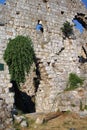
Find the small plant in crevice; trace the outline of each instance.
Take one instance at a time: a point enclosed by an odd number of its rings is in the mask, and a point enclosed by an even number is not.
[[[22,83],[25,82],[25,75],[28,74],[32,64],[33,64],[34,60],[34,51],[32,41],[30,38],[25,36],[20,35],[15,38],[13,39],[10,39],[7,45],[7,48],[6,49],[3,58],[4,56],[4,59],[8,66],[10,75],[11,75],[11,81],[15,81],[18,85],[19,86],[21,85],[19,85],[22,81]]]
[[[71,112],[72,111],[68,110],[64,113],[66,114],[70,114]]]
[[[82,85],[84,80],[74,73],[70,73],[69,76],[68,82],[67,86],[65,90],[69,91],[67,90],[73,90],[77,88]]]
[[[83,111],[84,110],[83,107],[82,101],[80,101],[80,110]]]
[[[65,23],[64,21],[63,27],[61,27],[62,32],[65,37],[69,38],[73,33],[73,25],[69,24],[71,23],[67,21]]]
[[[20,125],[20,124],[15,121],[14,120],[13,127],[14,128],[16,129],[14,130],[21,130]]]
[[[73,107],[77,106],[75,104],[71,104],[72,108]]]

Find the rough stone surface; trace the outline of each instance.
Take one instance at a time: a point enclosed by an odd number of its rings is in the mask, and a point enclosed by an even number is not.
[[[22,126],[20,127],[27,127],[27,125],[26,121],[22,121],[20,125]]]
[[[87,110],[83,111],[80,111],[79,114],[81,118],[87,117]]]
[[[72,1],[68,0],[48,0],[50,1],[44,3],[42,0],[17,0],[13,1],[7,0],[5,5],[0,5],[0,23],[3,23],[3,26],[0,25],[0,62],[5,64],[3,65],[5,65],[4,71],[0,71],[0,98],[3,98],[8,105],[8,108],[12,109],[11,108],[13,104],[13,97],[14,96],[9,93],[9,86],[10,78],[7,65],[5,63],[3,59],[3,54],[8,42],[9,38],[13,38],[18,35],[21,35],[30,36],[33,42],[36,58],[37,58],[36,69],[38,68],[39,74],[35,75],[35,72],[33,75],[33,69],[29,76],[25,78],[27,79],[23,89],[30,95],[35,95],[36,97],[36,111],[39,112],[46,112],[55,111],[59,109],[62,110],[67,110],[78,111],[80,106],[80,99],[83,103],[83,105],[87,105],[87,80],[86,82],[87,74],[87,63],[82,64],[78,62],[78,55],[82,55],[81,49],[83,44],[85,47],[87,51],[87,32],[86,28],[87,22],[86,18],[87,16],[87,11],[81,1],[76,0]],[[60,29],[65,21],[69,21],[72,25],[73,24],[72,20],[76,17],[74,16],[77,16],[76,18],[80,18],[82,22],[85,22],[84,31],[82,34],[77,30],[73,26],[74,32],[72,33],[74,33],[72,37],[68,39],[64,39],[62,34],[61,29]],[[83,96],[78,94],[78,90],[77,90],[70,92],[66,92],[68,93],[63,92],[66,87],[69,75],[71,72],[75,73],[80,76],[85,78],[84,85],[82,86],[83,88]],[[44,30],[43,34],[35,30],[36,25],[38,20],[42,20],[42,25],[43,23]],[[35,93],[33,81],[36,77],[39,81],[37,92]],[[75,105],[72,104],[74,99],[75,101]],[[86,15],[81,17],[81,14],[81,13]],[[76,106],[73,109],[72,106]],[[80,15],[80,16],[78,16],[78,12]],[[1,104],[0,102],[0,106],[1,108]]]
[[[0,130],[7,130],[9,127],[9,130],[13,130],[12,125],[12,121],[10,112],[10,108],[8,108],[8,104],[5,103],[5,101],[0,99]]]
[[[26,79],[25,83],[21,83],[21,88],[20,86],[21,90],[22,91],[26,93],[27,93],[27,95],[31,96],[35,96],[35,85],[34,87],[35,81],[33,80],[38,78],[37,77],[35,70],[36,68],[35,64],[33,64],[30,71],[28,75],[26,75]]]
[[[35,122],[36,124],[40,125],[44,123],[44,122],[43,118],[38,117]]]

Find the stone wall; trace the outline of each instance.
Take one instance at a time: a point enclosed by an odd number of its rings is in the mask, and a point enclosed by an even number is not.
[[[7,12],[5,10],[8,8],[6,7],[5,9],[5,5],[0,5],[0,15],[1,13],[0,18],[0,129],[3,130],[5,129],[6,130],[9,128],[9,130],[12,130],[11,123],[12,125],[11,112],[11,108],[13,107],[14,99],[14,94],[10,92],[9,93],[9,88],[13,87],[12,86],[12,84],[10,82],[10,76],[7,65],[6,64],[3,59],[4,50],[5,50],[7,44],[8,38],[6,26],[6,21],[5,21],[7,16],[6,14]],[[5,14],[3,13],[5,12]]]
[[[37,0],[17,0],[13,1],[7,0],[6,5],[0,5],[0,23],[3,23],[3,26],[0,26],[0,37],[1,35],[0,42],[0,62],[4,63],[3,58],[3,54],[7,44],[9,38],[13,38],[18,35],[21,35],[30,36],[33,42],[35,52],[37,60],[38,69],[40,73],[39,84],[37,92],[35,93],[34,87],[33,80],[35,77],[38,77],[38,75],[36,76],[35,73],[31,73],[27,79],[26,84],[25,82],[24,89],[26,89],[21,91],[26,91],[30,96],[35,95],[36,97],[36,111],[38,112],[42,112],[55,111],[59,109],[62,110],[68,109],[67,106],[67,97],[66,100],[66,104],[61,105],[59,101],[64,99],[65,95],[61,97],[66,86],[69,74],[69,73],[74,72],[80,76],[85,76],[83,77],[87,78],[87,73],[85,72],[86,64],[82,65],[78,62],[78,55],[80,54],[81,50],[81,46],[86,44],[87,42],[86,36],[87,32],[84,28],[84,33],[82,34],[74,28],[74,33],[73,38],[69,39],[63,39],[63,35],[62,34],[61,29],[60,29],[65,21],[69,21],[72,25],[73,24],[72,20],[78,12],[81,13],[85,14],[85,18],[86,17],[87,11],[81,2],[77,0],[74,0],[70,2],[70,0],[48,0],[48,2],[44,2],[41,0],[35,1]],[[5,70],[1,72],[1,76],[3,79],[3,84],[1,79],[1,87],[0,94],[4,94],[5,100],[9,97],[5,90],[6,88],[8,92],[7,84],[9,84],[10,79],[8,71],[6,64],[5,66]],[[38,20],[42,20],[42,25],[43,23],[44,30],[43,34],[35,30],[36,25]],[[77,96],[78,98],[78,109],[79,111],[80,100],[83,97]],[[69,101],[69,107],[72,103],[72,100]],[[8,100],[12,103],[14,101]],[[2,92],[2,89],[4,89],[4,92]],[[77,98],[75,96],[73,99]],[[9,93],[8,91],[9,95],[12,95]],[[84,97],[85,101],[86,97]],[[28,88],[31,87],[31,89]],[[86,82],[85,85],[86,87]]]
[[[0,98],[0,130],[13,130],[12,124],[13,122],[12,121],[11,108],[9,105],[9,104],[6,103],[5,100]],[[8,98],[8,100],[9,100],[9,99]],[[13,105],[13,102],[12,103]]]

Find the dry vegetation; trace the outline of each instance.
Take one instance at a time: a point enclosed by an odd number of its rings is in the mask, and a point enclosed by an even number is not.
[[[87,130],[87,117],[83,118],[80,118],[77,114],[69,112],[65,112],[67,113],[64,113],[56,118],[53,119],[48,121],[49,122],[44,123],[40,125],[35,124],[35,122],[31,119],[29,119],[31,118],[27,116],[29,122],[29,126],[26,128],[19,128],[21,127],[15,129],[18,130],[70,130],[70,128],[75,128],[75,130]]]

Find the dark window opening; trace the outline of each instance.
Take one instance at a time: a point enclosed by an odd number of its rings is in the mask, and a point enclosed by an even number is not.
[[[61,11],[61,14],[64,14],[64,11]]]
[[[0,63],[0,71],[4,71],[4,64],[2,63]]]
[[[47,62],[48,66],[50,65],[50,62]]]
[[[20,11],[16,11],[16,14],[19,15],[20,13]]]

